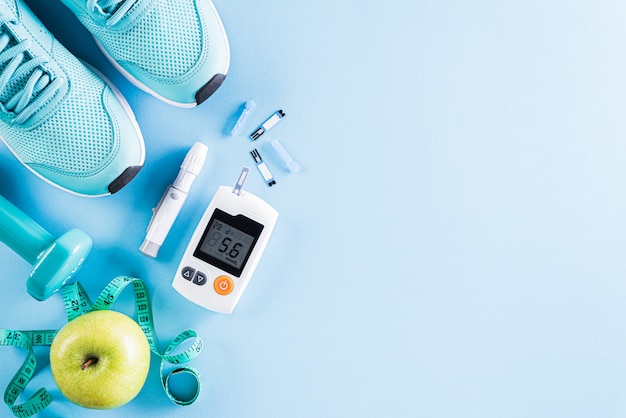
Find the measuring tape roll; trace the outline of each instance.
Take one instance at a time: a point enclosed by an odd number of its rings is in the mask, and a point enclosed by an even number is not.
[[[82,285],[78,282],[62,288],[62,294],[68,322],[83,314],[97,310],[108,310],[127,286],[132,284],[134,293],[137,321],[148,341],[151,351],[161,358],[160,368],[161,382],[167,397],[178,405],[189,405],[197,399],[201,386],[200,373],[192,367],[179,367],[167,374],[163,373],[167,363],[177,365],[185,363],[196,357],[202,351],[203,343],[194,330],[188,330],[180,333],[162,353],[159,349],[154,328],[152,310],[147,287],[141,279],[121,275],[111,281],[92,304]],[[17,399],[33,376],[36,364],[36,360],[32,347],[35,345],[50,346],[58,331],[54,330],[40,331],[24,331],[0,330],[0,345],[17,347],[28,350],[27,358],[9,384],[4,395],[5,402],[16,417],[29,417],[49,406],[53,399],[45,388],[41,388],[23,404],[15,405]],[[188,373],[196,379],[197,389],[191,399],[180,399],[173,395],[169,387],[170,376],[181,373]],[[189,340],[193,341],[187,349],[177,354],[172,354],[180,345]]]

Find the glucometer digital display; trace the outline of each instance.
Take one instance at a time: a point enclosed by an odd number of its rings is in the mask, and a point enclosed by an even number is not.
[[[213,214],[203,235],[193,255],[197,258],[214,265],[235,276],[240,277],[254,246],[263,230],[263,225],[243,215],[232,216],[217,208]]]
[[[177,269],[172,285],[179,293],[189,300],[207,309],[223,313],[231,313],[241,297],[265,249],[278,217],[278,212],[260,198],[242,190],[240,181],[235,188],[220,186],[196,227],[189,242]]]

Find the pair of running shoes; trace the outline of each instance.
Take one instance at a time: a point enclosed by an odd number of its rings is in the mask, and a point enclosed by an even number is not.
[[[102,196],[117,192],[133,178],[143,165],[145,156],[144,142],[131,108],[116,88],[108,83],[96,70],[85,65],[58,42],[22,0],[0,0],[0,138],[24,166],[46,181],[66,191],[84,196]],[[210,0],[53,0],[65,4],[92,35],[104,54],[122,74],[138,87],[157,98],[175,106],[192,107],[202,103],[222,84],[229,67],[229,46],[221,19]]]

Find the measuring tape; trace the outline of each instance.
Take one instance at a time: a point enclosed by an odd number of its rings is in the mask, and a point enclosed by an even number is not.
[[[36,359],[32,347],[35,345],[50,345],[55,336],[58,331],[53,330],[43,331],[22,331],[0,330],[0,345],[19,347],[28,350],[27,356],[20,368],[10,382],[4,394],[5,403],[12,409],[14,415],[18,417],[30,417],[45,408],[52,402],[52,398],[45,388],[41,388],[23,404],[15,405],[18,397],[22,392],[32,377],[34,373],[36,365]]]
[[[108,310],[127,286],[131,285],[134,293],[137,321],[147,338],[151,351],[161,358],[160,370],[162,386],[169,399],[177,405],[189,405],[197,399],[201,386],[199,371],[191,367],[178,367],[165,375],[164,369],[167,364],[179,365],[188,362],[201,352],[203,344],[195,331],[188,330],[179,334],[162,353],[159,351],[154,328],[152,310],[147,287],[141,279],[125,276],[121,276],[112,280],[105,288],[93,304],[82,286],[79,282],[63,287],[61,291],[67,316],[68,322],[83,314],[97,310]],[[16,417],[29,417],[39,412],[52,403],[52,398],[45,388],[41,388],[24,403],[16,405],[17,399],[33,376],[36,365],[36,358],[33,351],[33,346],[50,346],[58,330],[28,331],[0,330],[0,346],[14,346],[28,351],[27,357],[9,384],[4,395],[5,402]],[[173,395],[169,387],[170,376],[182,373],[191,374],[196,380],[196,391],[191,399],[180,399]],[[172,354],[182,343],[189,340],[193,341],[187,349],[177,354]]]

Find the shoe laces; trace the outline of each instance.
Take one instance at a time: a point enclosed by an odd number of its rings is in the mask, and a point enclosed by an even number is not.
[[[93,12],[96,11],[109,17],[106,22],[107,26],[112,26],[119,22],[138,1],[139,0],[87,0],[87,8]]]
[[[29,38],[18,42],[8,30],[7,23],[13,21],[9,18],[0,15],[0,99],[0,104],[4,106],[4,110],[15,115],[12,123],[21,124],[27,121],[32,115],[45,106],[61,87],[64,82],[63,78],[52,78],[48,71],[42,66],[47,62],[45,57],[33,56],[27,52],[32,42]]]

